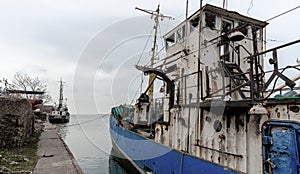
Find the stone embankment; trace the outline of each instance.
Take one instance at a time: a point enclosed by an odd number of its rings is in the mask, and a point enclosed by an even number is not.
[[[27,99],[14,97],[10,96],[1,96],[0,99],[0,173],[10,174],[13,173],[21,173],[26,174],[32,172],[37,161],[37,156],[36,156],[38,137],[42,129],[42,124],[35,123],[35,118],[33,113],[31,104],[29,103]]]
[[[25,144],[29,137],[34,131],[34,116],[32,111],[31,106],[27,100],[23,98],[5,97],[0,97],[0,147],[7,147],[11,148],[15,147],[19,147]]]
[[[0,97],[0,174],[11,174],[15,173],[24,174],[29,174],[33,173],[40,174],[61,174],[59,173],[66,174],[68,173],[73,174],[79,174],[83,173],[81,170],[72,154],[61,138],[57,133],[57,131],[54,126],[46,122],[46,114],[39,112],[32,112],[32,107],[28,100],[23,98],[16,98],[7,96],[9,97]]]

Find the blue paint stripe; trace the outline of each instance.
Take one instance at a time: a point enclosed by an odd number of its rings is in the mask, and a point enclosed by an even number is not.
[[[111,136],[117,144],[122,150],[128,156],[141,168],[145,168],[145,166],[152,170],[154,173],[161,174],[159,173],[166,174],[164,173],[171,174],[187,173],[190,174],[205,174],[209,173],[232,174],[239,173],[231,170],[228,170],[221,166],[207,161],[202,160],[196,157],[188,155],[176,150],[172,150],[172,149],[150,140],[128,131],[116,125],[116,121],[112,116],[110,119],[110,128]],[[148,158],[155,153],[163,154],[154,157]],[[142,146],[138,145],[140,140],[142,140],[143,144]]]

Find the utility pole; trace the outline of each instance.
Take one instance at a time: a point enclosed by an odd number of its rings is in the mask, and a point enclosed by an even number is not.
[[[135,9],[138,10],[142,11],[151,15],[154,16],[154,20],[155,24],[154,29],[154,41],[152,49],[151,63],[150,66],[152,69],[154,64],[155,58],[156,47],[157,41],[157,33],[159,25],[159,21],[160,17],[162,19],[164,18],[173,19],[172,17],[163,15],[160,12],[160,6],[159,4],[156,10],[156,11],[141,9],[136,7]],[[149,86],[148,95],[150,100],[150,102],[153,98],[154,82],[156,75],[152,73],[149,76],[149,82],[150,88]]]

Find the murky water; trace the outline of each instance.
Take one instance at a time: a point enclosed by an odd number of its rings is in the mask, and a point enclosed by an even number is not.
[[[108,173],[113,174],[117,173],[123,174],[127,174],[124,169],[120,166],[118,162],[114,161],[110,156],[111,148],[112,147],[110,138],[109,129],[109,115],[72,115],[69,123],[65,124],[58,124],[57,127],[61,135],[76,159],[83,172],[87,174],[106,174]]]

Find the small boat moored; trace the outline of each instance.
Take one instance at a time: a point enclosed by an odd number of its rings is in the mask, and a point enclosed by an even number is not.
[[[70,116],[69,111],[68,113],[68,108],[61,108],[58,110],[56,110],[52,112],[52,113],[48,115],[48,119],[50,123],[65,123],[69,122]]]
[[[59,103],[57,107],[53,110],[51,114],[48,115],[48,119],[50,123],[65,123],[69,122],[70,117],[70,113],[68,112],[68,108],[66,104],[63,104],[63,82],[64,81],[60,80],[60,92]]]

